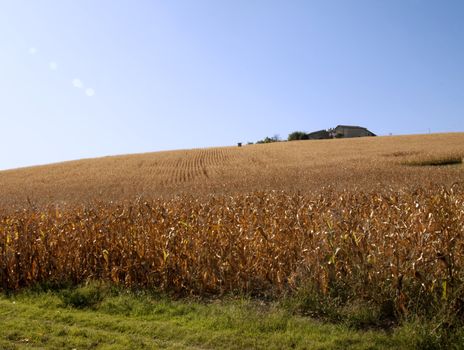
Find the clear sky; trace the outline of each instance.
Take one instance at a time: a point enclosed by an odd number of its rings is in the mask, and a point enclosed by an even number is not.
[[[229,145],[260,139],[277,134],[284,138],[294,130],[311,131],[333,127],[339,124],[361,125],[380,135],[459,131],[464,131],[464,0],[279,0],[164,0],[0,0],[0,169],[91,157],[174,149]]]

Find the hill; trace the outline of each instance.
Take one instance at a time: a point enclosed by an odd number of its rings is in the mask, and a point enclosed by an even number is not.
[[[25,289],[54,290],[69,307],[97,309],[114,288],[125,287],[138,293],[153,291],[171,296],[213,299],[236,295],[277,302],[289,313],[362,328],[389,329],[396,326],[412,340],[412,348],[447,348],[463,343],[464,257],[464,165],[464,133],[274,143],[273,144],[163,152],[82,160],[0,172],[0,302],[6,305],[1,293],[15,293]],[[10,330],[30,319],[29,307],[41,313],[31,300],[13,317],[8,309],[9,327],[4,334],[12,341],[56,342]],[[416,324],[410,338],[409,323]],[[118,308],[126,315],[129,308]]]
[[[271,144],[185,150],[116,156],[80,160],[4,171],[0,172],[0,207],[22,207],[29,201],[35,205],[62,204],[73,204],[96,200],[101,201],[132,200],[137,197],[152,198],[170,198],[179,194],[190,194],[200,197],[212,194],[238,194],[254,191],[281,190],[293,192],[317,192],[329,186],[335,189],[381,190],[387,187],[398,189],[434,183],[446,185],[464,181],[462,158],[464,154],[464,133],[440,134],[329,140],[284,142]],[[446,166],[447,162],[458,164],[453,166]]]

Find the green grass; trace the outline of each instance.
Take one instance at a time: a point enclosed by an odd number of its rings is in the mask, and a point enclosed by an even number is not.
[[[325,324],[312,319],[293,315],[282,306],[244,299],[223,299],[206,303],[192,300],[177,301],[147,293],[138,293],[91,286],[72,290],[39,292],[29,290],[12,296],[0,295],[0,349],[400,349],[415,348],[418,343],[415,338],[414,328],[405,327],[386,333],[380,330],[372,331],[356,331],[343,325]]]

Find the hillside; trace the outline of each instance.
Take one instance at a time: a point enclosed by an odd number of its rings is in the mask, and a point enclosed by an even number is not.
[[[450,166],[412,166],[407,164],[427,160],[445,160],[449,158],[461,158],[464,154],[464,133],[441,134],[311,141],[300,141],[238,147],[213,148],[159,152],[88,159],[4,171],[0,172],[0,206],[25,206],[29,199],[34,205],[76,203],[91,201],[130,200],[140,196],[147,198],[168,198],[183,193],[201,196],[212,194],[234,194],[260,190],[317,191],[324,187],[330,186],[336,189],[355,188],[369,191],[389,187],[398,188],[421,185],[431,182],[448,185],[464,181],[464,168],[461,164]]]
[[[390,329],[396,327],[412,341],[411,348],[452,348],[451,344],[463,344],[464,256],[464,133],[291,142],[260,145],[151,153],[91,159],[0,172],[0,303],[7,305],[8,327],[4,333],[10,342],[60,343],[64,332],[44,340],[31,333],[13,331],[30,318],[29,308],[40,317],[48,312],[37,309],[32,299],[20,309],[1,295],[31,289],[55,290],[63,306],[96,311],[117,287],[144,293],[154,292],[169,296],[220,300],[229,296],[257,298],[261,320],[263,300],[277,302],[288,315],[310,317],[366,329]],[[126,316],[131,300],[123,301],[124,308],[114,307],[113,299],[110,310],[119,310]],[[284,320],[282,329],[287,330],[288,323]],[[76,338],[62,344],[82,341]]]

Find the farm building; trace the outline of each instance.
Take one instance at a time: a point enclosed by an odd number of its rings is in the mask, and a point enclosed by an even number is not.
[[[326,130],[320,130],[318,131],[312,132],[307,134],[307,139],[311,140],[322,139],[329,139],[330,137],[330,135],[328,131]]]
[[[376,135],[364,127],[356,126],[338,125],[337,127],[332,130],[332,133],[333,137],[340,138],[365,137],[363,136],[376,136]]]

